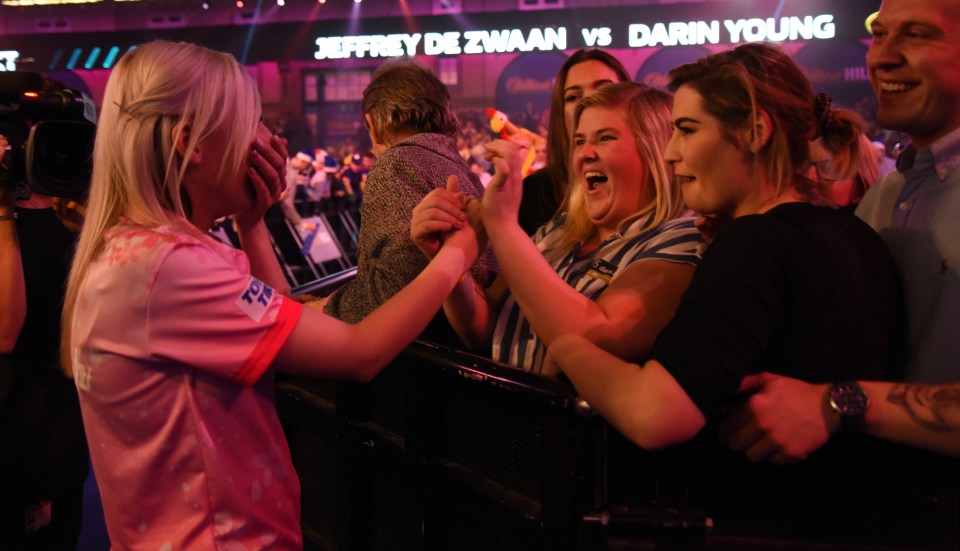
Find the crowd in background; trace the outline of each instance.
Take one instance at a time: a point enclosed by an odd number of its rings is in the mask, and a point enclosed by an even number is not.
[[[264,117],[264,124],[275,133],[286,139],[288,148],[293,156],[300,152],[309,165],[297,170],[299,176],[297,187],[291,188],[299,215],[340,210],[359,212],[360,201],[356,192],[346,193],[342,182],[344,174],[350,169],[351,160],[359,160],[358,171],[365,179],[374,159],[365,131],[355,136],[325,138],[314,135],[304,119],[289,113],[279,117]],[[485,157],[486,145],[501,136],[490,129],[490,120],[484,113],[473,110],[456,112],[461,124],[461,132],[456,138],[458,151],[486,187],[495,172],[495,166]],[[876,169],[866,187],[895,169],[896,158],[909,143],[909,137],[893,130],[879,129],[867,124],[864,129],[864,137],[876,162]],[[510,120],[546,139],[548,134],[549,109],[539,113],[531,109],[510,114]],[[546,152],[542,149],[537,152],[535,168],[546,166]],[[325,189],[332,186],[334,199],[329,199],[330,195]],[[341,190],[346,200],[335,199]],[[361,194],[365,184],[361,182],[359,190]],[[302,144],[300,148],[293,147],[295,143]],[[327,143],[325,147],[316,145]]]
[[[364,131],[354,136],[328,137],[316,136],[308,126],[306,120],[291,113],[287,113],[281,116],[272,117],[264,116],[264,124],[272,131],[288,140],[288,149],[293,153],[300,151],[309,152],[319,164],[320,158],[329,155],[337,162],[338,169],[337,173],[341,174],[347,167],[352,156],[358,154],[364,155],[370,152],[369,140]],[[500,136],[490,129],[490,119],[482,112],[473,110],[457,111],[457,116],[461,125],[461,131],[457,138],[457,149],[465,161],[477,163],[482,170],[492,175],[492,164],[486,159],[484,146]],[[538,112],[531,109],[529,113],[522,111],[509,114],[511,121],[541,136],[546,137],[549,117],[548,109]]]

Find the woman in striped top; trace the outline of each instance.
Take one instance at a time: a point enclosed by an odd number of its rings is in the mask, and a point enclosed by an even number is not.
[[[561,333],[581,334],[608,351],[626,358],[645,358],[657,334],[672,315],[698,261],[701,240],[691,218],[680,218],[685,210],[675,182],[668,177],[662,155],[670,134],[670,95],[636,83],[619,83],[605,87],[583,99],[577,111],[572,157],[572,185],[568,188],[564,212],[540,228],[531,241],[516,222],[521,190],[519,161],[523,146],[501,140],[488,145],[488,155],[498,169],[481,202],[465,200],[447,190],[434,190],[415,210],[410,235],[429,258],[442,241],[442,232],[461,225],[466,216],[480,217],[500,267],[500,276],[488,289],[481,289],[466,275],[444,304],[445,313],[463,340],[475,350],[490,349],[492,358],[539,374],[548,344]]]
[[[864,380],[889,380],[900,329],[899,291],[894,263],[882,240],[863,220],[837,209],[826,197],[825,183],[808,176],[810,141],[817,135],[838,130],[832,110],[816,104],[808,78],[783,50],[770,44],[748,43],[671,70],[671,89],[675,91],[673,111],[674,134],[665,151],[688,206],[703,214],[718,215],[729,220],[711,242],[673,318],[660,333],[645,363],[628,363],[597,348],[577,334],[563,335],[552,341],[549,355],[590,405],[623,434],[642,447],[652,449],[685,442],[725,414],[762,380],[752,376],[764,371],[817,383]],[[729,417],[726,433],[734,449],[749,449],[748,457],[782,462],[798,459],[792,452],[783,453],[740,413]],[[826,396],[823,423],[840,424],[839,412],[828,411]],[[702,477],[722,482],[728,471]]]

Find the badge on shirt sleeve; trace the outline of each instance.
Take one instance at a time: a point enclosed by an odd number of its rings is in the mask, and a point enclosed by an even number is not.
[[[603,280],[608,284],[611,280],[618,267],[615,265],[603,259],[598,259],[587,272],[587,276]]]
[[[235,303],[243,312],[256,322],[260,321],[267,310],[274,294],[274,290],[271,287],[252,276],[246,288],[241,294]]]

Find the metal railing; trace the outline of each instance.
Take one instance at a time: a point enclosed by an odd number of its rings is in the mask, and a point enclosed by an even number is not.
[[[687,549],[960,549],[960,460],[860,437],[840,436],[801,464],[783,467],[752,463],[720,446],[710,425],[694,442],[659,452],[645,452],[623,438],[594,413],[567,382],[533,375],[469,353],[417,341],[371,382],[362,384],[303,378],[278,378],[277,404],[302,486],[303,528],[308,540],[321,549],[488,550]],[[326,293],[339,281],[329,280],[324,288]]]

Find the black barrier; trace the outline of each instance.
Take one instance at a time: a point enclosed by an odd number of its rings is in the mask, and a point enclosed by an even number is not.
[[[278,383],[278,406],[303,486],[304,533],[328,549],[562,549],[566,541],[577,539],[581,504],[597,502],[582,474],[594,461],[597,420],[566,385],[495,364],[478,357],[421,343],[411,347],[371,383],[363,385],[296,378]],[[569,500],[576,487],[586,493]]]
[[[801,464],[783,467],[752,463],[720,447],[710,426],[692,443],[659,452],[645,452],[622,438],[591,410],[564,381],[543,378],[467,353],[417,341],[370,383],[360,384],[288,377],[278,380],[277,405],[302,485],[304,534],[319,549],[358,550],[400,549],[407,550],[794,549],[960,549],[960,460],[868,439],[840,436]]]

